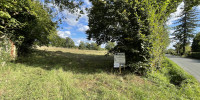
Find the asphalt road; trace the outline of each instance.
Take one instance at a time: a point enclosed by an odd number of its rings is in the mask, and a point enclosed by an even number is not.
[[[166,56],[181,67],[190,74],[193,75],[200,83],[200,60],[193,59],[187,58],[177,57],[179,56],[166,55]]]

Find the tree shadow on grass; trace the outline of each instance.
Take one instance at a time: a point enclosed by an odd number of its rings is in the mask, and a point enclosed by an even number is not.
[[[27,65],[31,67],[39,67],[46,70],[60,69],[61,68],[65,71],[71,71],[75,73],[81,73],[88,74],[104,72],[108,72],[108,73],[112,72],[113,68],[113,56],[109,56],[107,57],[104,55],[95,55],[77,54],[67,52],[57,51],[48,51],[36,50],[30,55],[26,57],[20,58],[15,62]]]

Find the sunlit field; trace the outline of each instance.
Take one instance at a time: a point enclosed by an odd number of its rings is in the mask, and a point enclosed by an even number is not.
[[[200,96],[199,85],[194,79],[189,77],[189,79],[193,81],[188,81],[189,83],[178,84],[174,84],[170,75],[182,75],[182,72],[177,74],[169,74],[170,70],[166,68],[159,73],[151,73],[145,77],[141,77],[134,74],[127,70],[122,70],[122,74],[119,74],[118,70],[113,68],[113,56],[105,56],[107,51],[84,50],[50,47],[40,47],[31,54],[26,57],[20,58],[17,61],[8,63],[6,66],[0,67],[0,100],[7,99],[12,99],[16,100],[20,99],[25,100],[39,99],[58,100],[62,99],[67,100],[92,100],[96,99],[99,100],[103,99],[108,100],[134,100],[151,99],[153,100],[158,99],[162,100],[169,99],[199,99]],[[171,68],[170,62],[162,64]],[[187,79],[187,75],[183,72],[185,76]]]

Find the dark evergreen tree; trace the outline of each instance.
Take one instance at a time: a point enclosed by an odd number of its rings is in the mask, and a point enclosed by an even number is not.
[[[175,39],[178,40],[181,45],[180,45],[182,49],[181,55],[185,54],[186,50],[186,46],[194,36],[194,34],[195,28],[199,26],[198,21],[199,21],[197,15],[198,17],[198,13],[196,11],[195,7],[191,9],[188,8],[189,5],[188,2],[184,1],[184,7],[182,8],[183,10],[180,16],[179,15],[180,19],[179,19],[173,24],[177,24],[178,25],[174,27],[175,30],[173,34],[175,35]]]

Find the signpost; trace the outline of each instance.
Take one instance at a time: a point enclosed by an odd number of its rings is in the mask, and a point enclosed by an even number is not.
[[[114,56],[114,68],[126,67],[125,66],[125,53],[116,53]]]

